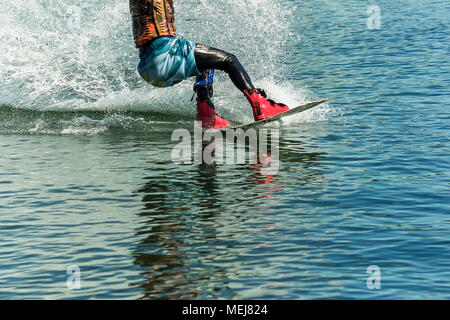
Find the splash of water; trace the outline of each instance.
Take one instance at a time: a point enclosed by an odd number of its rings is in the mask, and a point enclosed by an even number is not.
[[[0,104],[10,104],[17,107],[44,110],[102,109],[115,108],[136,109],[153,108],[175,112],[191,108],[190,98],[192,82],[186,81],[175,88],[155,89],[147,85],[136,73],[138,55],[133,43],[128,1],[118,0],[83,1],[79,0],[24,0],[8,1],[2,0],[0,15],[3,21],[0,33],[0,43],[2,54],[0,58]],[[239,0],[217,0],[213,2],[203,1],[175,1],[177,27],[179,35],[191,40],[215,46],[234,53],[239,57],[254,79],[267,78],[273,80],[282,73],[283,44],[289,37],[289,27],[292,8],[282,1],[251,0],[244,3]],[[228,95],[224,103],[231,106],[236,96],[240,94],[223,74],[219,79],[216,92],[220,95]]]
[[[3,51],[0,63],[2,86],[0,93],[0,101],[23,107],[42,109],[48,108],[57,109],[68,109],[85,106],[113,92],[134,88],[139,85],[134,79],[134,65],[136,61],[132,49],[132,45],[126,41],[130,34],[129,26],[125,25],[128,9],[124,1],[102,2],[31,0],[18,0],[8,2],[2,6],[2,16],[6,17],[0,36],[0,41]]]

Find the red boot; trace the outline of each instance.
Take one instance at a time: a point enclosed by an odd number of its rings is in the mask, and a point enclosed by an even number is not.
[[[261,89],[253,89],[250,93],[246,90],[244,90],[244,94],[252,107],[255,121],[256,121],[272,117],[279,114],[289,110],[289,107],[283,104],[273,102],[273,100],[267,99],[266,93]]]
[[[216,111],[210,99],[201,99],[197,97],[197,120],[202,122],[203,129],[210,129],[212,128],[217,129],[221,129],[229,127],[229,124],[227,120],[220,117],[216,114]]]

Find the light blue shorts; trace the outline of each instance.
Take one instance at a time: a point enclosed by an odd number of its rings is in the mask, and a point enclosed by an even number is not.
[[[142,78],[153,85],[160,87],[166,87],[171,86],[193,76],[197,76],[201,74],[198,69],[195,60],[194,51],[196,43],[173,37],[161,37],[154,40],[144,53],[140,55],[140,62],[138,66],[138,71]]]

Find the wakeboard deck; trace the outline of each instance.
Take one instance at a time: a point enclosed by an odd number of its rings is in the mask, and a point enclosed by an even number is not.
[[[309,102],[305,104],[292,108],[291,109],[287,111],[272,117],[257,121],[256,121],[249,123],[231,126],[227,128],[221,129],[223,130],[234,129],[245,129],[253,127],[278,120],[284,117],[290,116],[310,109],[323,103],[329,100],[325,98],[320,100],[316,101]]]

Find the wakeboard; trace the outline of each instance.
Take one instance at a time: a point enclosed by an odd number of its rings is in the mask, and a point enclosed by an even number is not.
[[[227,128],[222,129],[224,130],[233,129],[243,129],[243,130],[254,127],[259,126],[259,125],[279,120],[284,117],[290,116],[308,110],[325,102],[329,100],[326,98],[316,101],[309,102],[299,106],[292,108],[287,111],[272,117],[261,120],[256,121],[249,123],[237,125],[233,125]]]

